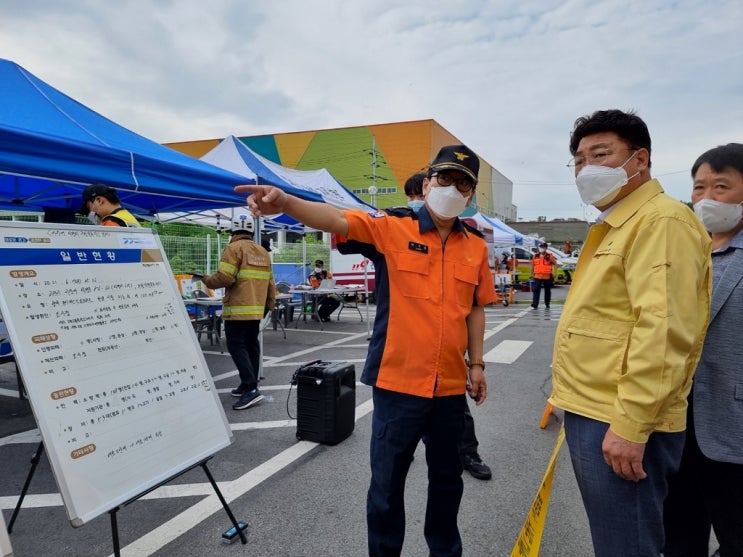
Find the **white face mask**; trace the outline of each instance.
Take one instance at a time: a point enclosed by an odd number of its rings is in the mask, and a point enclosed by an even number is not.
[[[639,171],[629,178],[624,167],[635,155],[636,151],[620,166],[615,168],[606,166],[594,165],[588,165],[582,168],[576,178],[576,184],[582,200],[585,204],[600,207],[608,205],[616,198],[623,186],[627,184],[630,179],[638,176]]]
[[[710,233],[714,234],[727,232],[735,228],[740,222],[743,212],[743,208],[741,204],[727,203],[705,198],[693,205],[696,214]]]
[[[539,252],[543,254],[547,252],[546,248],[539,248]]]
[[[90,211],[87,217],[88,219],[92,224],[96,225],[100,224],[100,217],[94,212],[96,211]]]
[[[319,267],[315,267],[314,272],[316,273],[320,273],[324,270],[323,269]]]
[[[459,216],[465,209],[469,201],[470,195],[464,196],[452,185],[447,187],[430,187],[427,194],[425,202],[434,213],[443,218],[453,218]]]

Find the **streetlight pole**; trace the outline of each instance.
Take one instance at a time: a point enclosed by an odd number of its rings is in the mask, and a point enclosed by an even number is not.
[[[376,197],[378,190],[376,184],[376,171],[377,165],[376,148],[376,144],[374,136],[372,139],[372,185],[368,189],[369,193],[371,196],[371,203],[376,209],[377,203]]]
[[[375,185],[371,185],[368,189],[368,191],[371,196],[371,203],[376,209],[377,203],[377,198],[376,200],[377,191],[378,191],[376,186]]]

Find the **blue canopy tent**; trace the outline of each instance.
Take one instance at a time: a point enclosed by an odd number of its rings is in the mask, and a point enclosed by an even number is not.
[[[135,133],[102,116],[49,85],[11,61],[0,59],[0,203],[15,206],[29,205],[74,210],[80,207],[82,190],[90,183],[101,182],[116,188],[123,203],[133,213],[143,216],[152,215],[160,211],[195,211],[213,208],[245,205],[245,196],[233,192],[234,185],[251,182],[246,177],[214,166],[168,148]],[[275,183],[291,193],[307,199],[320,200],[317,194],[297,189],[286,183]]]

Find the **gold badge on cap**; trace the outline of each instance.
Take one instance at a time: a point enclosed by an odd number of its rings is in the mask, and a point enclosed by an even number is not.
[[[459,161],[462,161],[469,157],[470,156],[463,153],[455,151],[454,154]]]

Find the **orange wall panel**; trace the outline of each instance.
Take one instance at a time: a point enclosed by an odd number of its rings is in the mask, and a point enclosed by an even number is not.
[[[404,185],[405,181],[413,174],[426,168],[430,161],[429,155],[432,132],[433,120],[418,121],[368,126],[375,139],[378,150],[383,153],[392,173],[399,184]]]
[[[208,140],[201,140],[169,143],[165,143],[164,145],[182,153],[186,154],[195,158],[200,158],[219,144],[221,140],[219,139],[212,139]]]
[[[304,155],[309,145],[317,133],[311,130],[310,132],[301,132],[281,134],[275,134],[274,138],[279,155],[281,159],[280,164],[290,168],[296,168]]]

